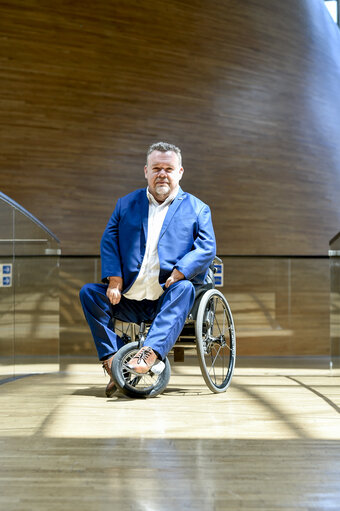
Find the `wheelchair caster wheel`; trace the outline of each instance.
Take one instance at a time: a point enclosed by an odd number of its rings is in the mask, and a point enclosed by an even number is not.
[[[140,349],[140,346],[138,342],[131,342],[122,347],[116,354],[113,360],[112,367],[112,375],[119,390],[129,397],[136,398],[142,398],[155,397],[164,391],[169,381],[171,372],[170,364],[167,357],[164,362],[165,366],[159,375],[151,370],[145,374],[137,374],[131,371],[127,365],[128,363]]]

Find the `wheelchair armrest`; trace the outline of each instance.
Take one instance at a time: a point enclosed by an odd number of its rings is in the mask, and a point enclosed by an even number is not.
[[[217,262],[221,264],[222,262],[222,260],[217,256],[215,256],[215,257],[211,263],[210,262],[209,269],[214,273],[216,273],[216,269],[215,264]]]

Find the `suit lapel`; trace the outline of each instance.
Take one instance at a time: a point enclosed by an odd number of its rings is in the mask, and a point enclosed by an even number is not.
[[[145,243],[147,239],[148,229],[148,222],[149,202],[146,194],[146,190],[145,188],[144,193],[142,200],[141,209],[141,220],[144,237]]]
[[[161,229],[159,240],[163,236],[171,221],[175,213],[182,202],[186,195],[181,188],[180,188],[178,193],[176,197],[169,207]]]

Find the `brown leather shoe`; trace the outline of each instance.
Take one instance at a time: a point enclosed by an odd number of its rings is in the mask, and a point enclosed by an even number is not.
[[[161,373],[165,366],[163,362],[159,360],[156,354],[150,347],[145,346],[140,349],[132,359],[128,362],[127,366],[136,374],[146,374],[150,369],[157,374]]]
[[[113,356],[103,361],[102,362],[102,366],[104,370],[104,374],[105,372],[110,376],[110,380],[106,387],[105,392],[107,397],[111,397],[117,390],[117,388],[113,379],[112,374],[111,367],[114,356],[113,354]]]

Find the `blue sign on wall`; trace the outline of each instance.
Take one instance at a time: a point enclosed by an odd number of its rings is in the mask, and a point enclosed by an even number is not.
[[[9,276],[3,276],[2,279],[2,286],[5,287],[10,287],[11,285],[11,277]]]
[[[215,286],[218,287],[223,287],[224,282],[223,281],[223,263],[215,263],[214,266],[216,270],[214,275],[215,281]]]
[[[10,263],[6,263],[4,264],[0,264],[0,287],[11,287],[12,285],[12,264]]]

